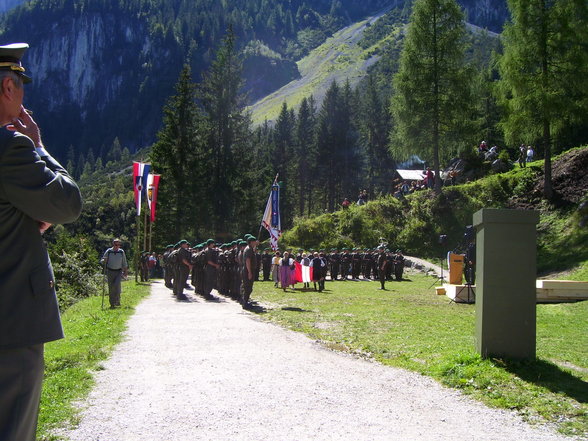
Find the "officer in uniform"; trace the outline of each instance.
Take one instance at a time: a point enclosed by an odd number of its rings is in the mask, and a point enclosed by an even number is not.
[[[386,272],[386,268],[389,262],[386,255],[385,250],[382,246],[378,248],[379,254],[377,259],[378,277],[381,285],[380,290],[385,290]]]
[[[45,343],[63,338],[53,272],[42,234],[53,224],[69,223],[77,220],[82,208],[81,194],[73,179],[63,167],[49,155],[42,142],[39,127],[22,105],[25,84],[31,81],[20,61],[29,45],[22,43],[0,46],[0,166],[0,254],[2,258],[0,273],[0,440],[5,441],[34,441],[35,437],[43,375],[43,356]]]

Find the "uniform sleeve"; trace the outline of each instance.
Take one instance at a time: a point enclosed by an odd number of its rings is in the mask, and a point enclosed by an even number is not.
[[[0,184],[4,187],[7,198],[12,205],[35,220],[48,222],[54,224],[69,223],[77,219],[81,211],[82,203],[80,191],[76,184],[63,167],[50,156],[41,158],[36,152],[31,140],[25,136],[17,134],[9,140],[0,162]]]

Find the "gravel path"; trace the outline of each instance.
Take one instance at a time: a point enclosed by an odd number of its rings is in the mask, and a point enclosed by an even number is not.
[[[232,301],[223,299],[211,303],[193,295],[190,303],[177,303],[161,283],[154,283],[151,295],[137,307],[136,313],[130,320],[125,341],[119,345],[102,370],[96,373],[97,385],[83,405],[81,424],[76,429],[63,434],[73,440],[93,441],[160,440],[168,441],[213,440],[387,440],[494,440],[541,441],[570,440],[552,432],[549,428],[529,426],[509,412],[492,410],[436,383],[426,377],[327,350],[304,336],[261,321]]]

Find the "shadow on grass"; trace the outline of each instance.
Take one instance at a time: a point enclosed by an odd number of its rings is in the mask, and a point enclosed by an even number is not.
[[[548,389],[555,393],[562,393],[572,398],[581,403],[588,403],[588,383],[548,361],[538,359],[534,361],[524,362],[507,361],[505,365],[505,369],[510,372],[515,374],[522,379],[526,381]]]
[[[302,312],[311,312],[311,311],[296,307],[282,307],[281,309],[285,311]]]
[[[251,302],[242,309],[252,312],[256,314],[264,314],[268,312],[268,311],[265,307],[261,305],[256,302]]]

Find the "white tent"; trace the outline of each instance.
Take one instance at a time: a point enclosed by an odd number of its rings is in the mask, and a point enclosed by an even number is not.
[[[396,170],[402,179],[411,181],[416,180],[414,181],[423,180],[424,178],[423,171],[421,170],[404,170],[398,169]]]

